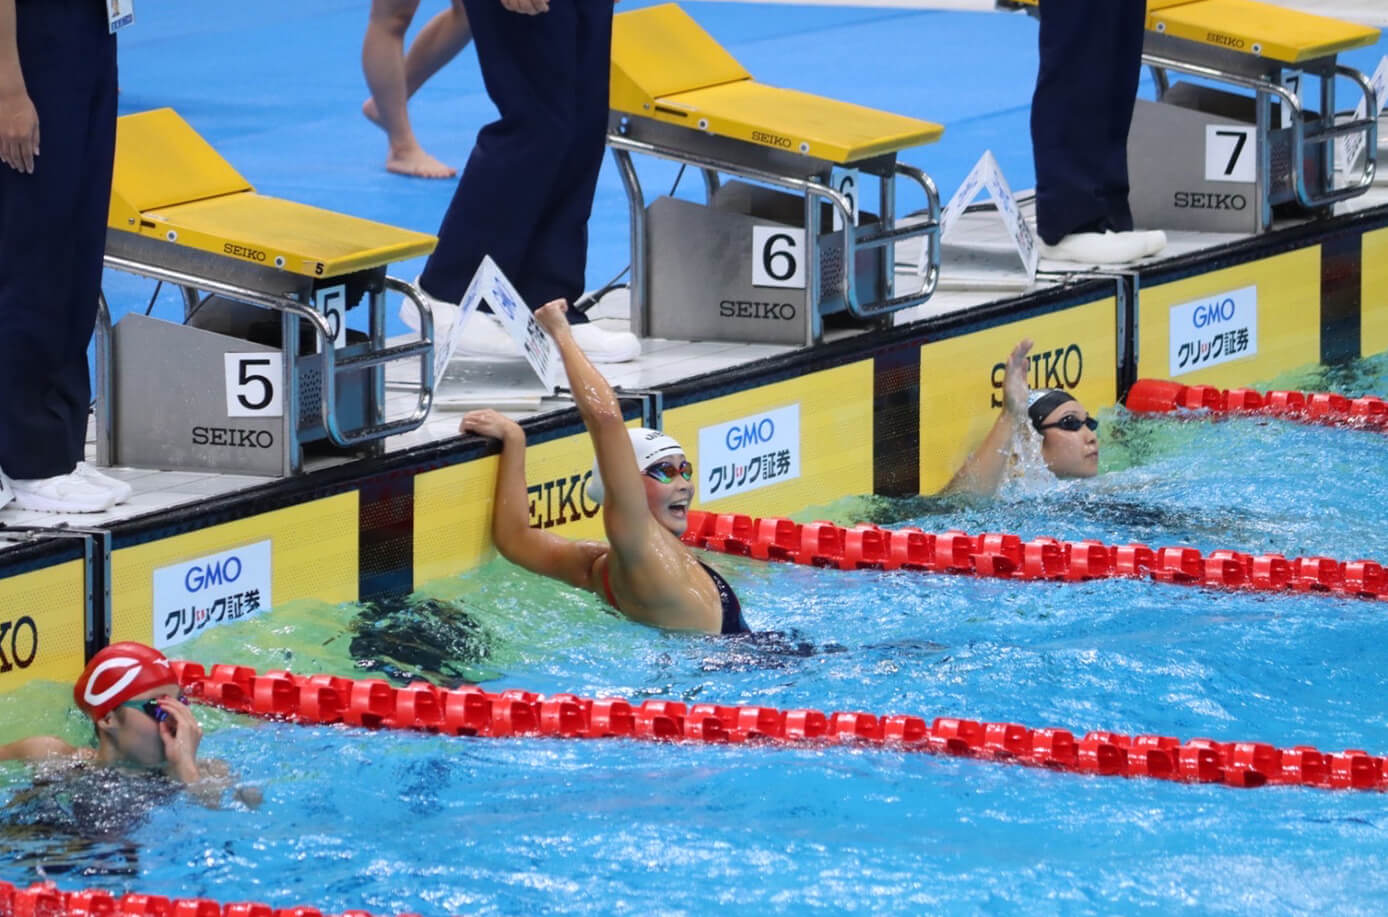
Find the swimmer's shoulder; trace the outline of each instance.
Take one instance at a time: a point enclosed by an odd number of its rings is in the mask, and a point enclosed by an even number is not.
[[[77,761],[89,760],[94,754],[92,749],[75,747],[55,736],[42,735],[25,738],[5,745],[0,745],[0,761],[12,760],[16,761],[37,762],[51,761],[57,759],[71,759]]]

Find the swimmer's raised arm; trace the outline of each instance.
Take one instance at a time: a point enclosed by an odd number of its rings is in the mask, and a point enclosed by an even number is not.
[[[1023,339],[1016,345],[1006,361],[1003,386],[1003,408],[984,440],[968,457],[945,488],[945,493],[966,493],[989,496],[996,492],[1011,456],[1011,442],[1017,431],[1026,424],[1029,389],[1026,379],[1029,352],[1033,344],[1032,339]]]
[[[519,424],[495,410],[484,409],[466,413],[460,425],[460,432],[478,434],[499,440],[502,446],[495,488],[492,527],[493,542],[502,556],[528,570],[563,581],[581,588],[592,589],[591,573],[594,562],[607,548],[592,541],[574,541],[531,527],[529,520],[529,502],[525,474],[525,435]]]
[[[659,543],[651,533],[657,524],[651,514],[635,455],[615,392],[575,341],[566,315],[567,302],[555,299],[536,311],[535,317],[554,339],[564,364],[575,403],[592,439],[605,492],[603,517],[606,534],[614,547],[629,561]]]

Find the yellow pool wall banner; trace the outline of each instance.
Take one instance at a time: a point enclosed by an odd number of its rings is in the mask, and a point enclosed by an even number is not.
[[[112,600],[111,641],[131,640],[156,644],[156,575],[179,565],[194,567],[200,559],[208,559],[210,567],[223,557],[241,551],[247,554],[236,574],[247,582],[268,581],[275,606],[306,597],[332,603],[355,601],[358,597],[358,491],[353,491],[138,545],[117,549],[111,553]],[[195,605],[205,580],[193,582],[189,602]],[[267,557],[270,570],[263,570],[264,561],[250,559]]]
[[[759,516],[788,515],[847,496],[871,493],[873,477],[873,362],[869,359],[663,411],[665,431],[682,445],[695,470],[695,508],[718,513],[742,513]]]
[[[1033,389],[1058,388],[1072,392],[1092,414],[1111,407],[1116,399],[1116,355],[1117,299],[1111,296],[1084,305],[922,345],[920,356],[920,484],[922,493],[933,494],[945,487],[968,455],[983,439],[998,416],[1002,402],[1002,382],[1006,358],[1021,339],[1029,338],[1034,342],[1028,358],[1028,383]]]
[[[1321,248],[1313,246],[1160,285],[1145,286],[1139,294],[1139,378],[1173,379],[1187,385],[1206,384],[1226,389],[1270,379],[1285,371],[1320,362]],[[1204,339],[1222,349],[1226,341],[1243,339],[1225,336],[1247,331],[1245,314],[1250,308],[1256,322],[1256,351],[1248,346],[1234,358],[1185,371],[1174,365],[1173,341]],[[1186,327],[1186,318],[1206,323],[1199,329]]]
[[[414,580],[420,583],[459,573],[488,560],[493,552],[490,530],[498,456],[488,457],[419,474],[415,480]],[[527,446],[525,463],[531,525],[571,539],[604,538],[599,505],[588,496],[587,486],[592,474],[593,448],[586,432]]]
[[[0,693],[7,693],[32,680],[49,680],[67,683],[74,681],[85,665],[85,634],[86,580],[85,561],[76,559],[0,579]]]
[[[1388,351],[1388,228],[1365,232],[1362,238],[1361,302],[1361,352],[1365,357]]]

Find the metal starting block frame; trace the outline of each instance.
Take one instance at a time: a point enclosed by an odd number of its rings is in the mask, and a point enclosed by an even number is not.
[[[843,311],[869,323],[930,299],[939,274],[939,197],[934,183],[924,171],[897,161],[899,151],[937,140],[944,130],[939,125],[759,83],[676,4],[668,4],[617,14],[613,26],[611,102],[608,139],[626,191],[630,215],[632,328],[640,336],[807,345],[821,340],[824,315]],[[630,154],[639,153],[700,169],[706,191],[703,205],[664,196],[647,205]],[[925,281],[920,291],[898,296],[894,289],[894,244],[919,237],[927,248]],[[896,183],[900,177],[919,185],[928,201],[924,219],[898,223],[895,212]],[[878,213],[858,213],[856,189],[833,184],[847,170],[877,179]],[[757,240],[766,271],[758,282],[754,251]],[[744,181],[722,183],[724,174]]]
[[[386,437],[417,429],[427,417],[433,398],[433,318],[428,305],[412,285],[386,275],[388,264],[433,251],[435,237],[260,194],[170,108],[119,118],[105,266],[178,287],[184,300],[184,324],[128,313],[113,330],[103,295],[97,318],[97,450],[99,463],[287,476],[302,471],[304,444],[324,441],[342,449],[380,455]],[[390,363],[418,361],[418,395],[412,411],[404,417],[386,417],[385,369]],[[386,291],[401,293],[420,313],[421,339],[394,346],[386,344]],[[364,298],[368,304],[369,332],[347,337],[345,312]]]
[[[1274,205],[1295,204],[1307,211],[1325,213],[1336,203],[1365,193],[1373,184],[1377,157],[1377,111],[1372,84],[1362,72],[1337,62],[1337,53],[1377,43],[1378,29],[1252,0],[1148,0],[1142,59],[1153,72],[1160,109],[1139,99],[1129,140],[1130,201],[1136,220],[1153,228],[1259,232],[1271,227]],[[1252,125],[1254,130],[1252,181],[1206,181],[1205,124]],[[1366,159],[1357,179],[1337,185],[1333,141],[1356,135],[1364,137]],[[1345,77],[1358,86],[1369,115],[1336,123],[1336,77]],[[1191,200],[1207,200],[1205,196],[1240,197],[1254,205],[1240,214],[1192,206]],[[1169,72],[1182,73],[1254,92],[1251,98],[1191,84],[1171,85]],[[1319,113],[1306,111],[1298,95],[1299,80],[1309,74],[1319,82]],[[1000,9],[1022,9],[1038,17],[1037,0],[996,0]],[[1230,170],[1241,150],[1230,149]],[[1160,146],[1160,155],[1151,155],[1151,146]]]

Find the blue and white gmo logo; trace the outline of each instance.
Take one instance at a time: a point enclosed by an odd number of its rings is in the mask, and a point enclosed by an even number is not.
[[[728,450],[735,451],[750,447],[762,445],[769,443],[774,439],[776,428],[773,420],[770,416],[733,425],[728,428],[725,434],[725,445]]]
[[[1196,328],[1204,328],[1208,326],[1230,321],[1235,317],[1237,310],[1236,303],[1232,297],[1226,297],[1221,300],[1196,305],[1192,311],[1191,316],[1192,325]]]
[[[195,593],[216,586],[233,583],[242,575],[243,565],[239,557],[233,555],[222,560],[213,562],[204,566],[196,564],[188,568],[184,578],[184,585],[188,592]]]

